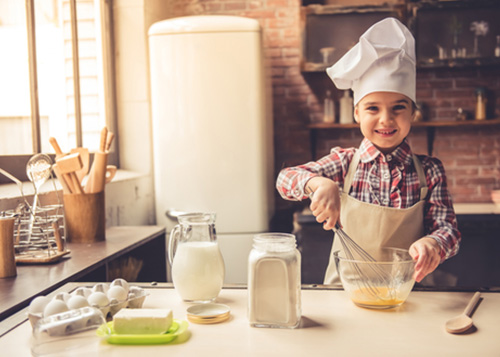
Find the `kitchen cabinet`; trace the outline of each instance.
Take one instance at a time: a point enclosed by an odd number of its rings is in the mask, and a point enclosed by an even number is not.
[[[445,321],[461,313],[473,295],[473,291],[431,291],[413,290],[402,307],[386,310],[373,310],[361,308],[354,305],[343,290],[326,286],[316,286],[304,285],[301,291],[302,319],[298,329],[251,328],[247,316],[247,290],[245,286],[225,286],[216,301],[228,305],[231,309],[229,321],[211,325],[189,323],[188,332],[181,340],[167,345],[151,345],[135,346],[113,345],[102,342],[96,336],[86,355],[111,357],[116,356],[123,357],[143,355],[152,356],[269,356],[273,355],[292,356],[370,356],[374,355],[395,356],[498,356],[500,341],[498,337],[498,317],[500,306],[500,292],[481,292],[481,300],[473,314],[474,326],[463,335],[450,335],[445,330]],[[143,308],[167,308],[172,309],[174,319],[186,320],[186,309],[191,305],[182,301],[170,284],[159,284],[155,287],[145,286],[147,295]],[[5,356],[30,357],[30,345],[31,327],[25,316],[17,325],[4,326],[8,332],[0,336],[0,349]],[[57,291],[71,292],[82,284],[68,284]]]

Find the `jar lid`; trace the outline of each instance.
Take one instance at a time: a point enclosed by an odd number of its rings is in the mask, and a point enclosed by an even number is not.
[[[219,323],[225,321],[229,318],[230,314],[230,309],[227,305],[214,303],[209,303],[207,304],[201,304],[190,306],[187,310],[187,319],[191,322],[201,324],[210,324]]]

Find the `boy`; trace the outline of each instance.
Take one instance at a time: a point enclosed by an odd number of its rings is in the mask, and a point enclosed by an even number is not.
[[[338,220],[346,233],[367,251],[377,247],[398,247],[408,249],[416,263],[414,278],[418,283],[442,262],[457,253],[461,237],[457,224],[443,166],[439,160],[423,155],[414,156],[406,139],[415,113],[416,76],[414,38],[407,28],[394,18],[387,18],[375,24],[360,37],[360,41],[335,64],[326,71],[339,89],[352,89],[354,94],[354,115],[364,137],[359,148],[333,148],[329,155],[317,161],[281,170],[277,180],[277,188],[283,198],[293,200],[301,200],[311,196],[310,210],[326,230],[331,230]],[[332,254],[323,283],[330,284],[339,282]],[[341,248],[340,242],[334,238],[332,253]]]

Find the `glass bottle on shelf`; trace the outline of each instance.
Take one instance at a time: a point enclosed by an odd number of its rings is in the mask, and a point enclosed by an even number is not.
[[[336,118],[335,117],[335,104],[332,98],[330,90],[327,90],[326,95],[324,101],[324,110],[323,121],[326,123],[334,123]]]
[[[340,123],[343,124],[352,124],[353,122],[353,99],[350,95],[349,89],[344,91],[344,95],[340,100]]]
[[[487,102],[486,93],[486,89],[481,87],[480,87],[476,89],[476,108],[475,119],[478,120],[485,120],[486,118],[486,106]]]
[[[500,35],[497,35],[496,38],[496,45],[494,53],[495,57],[500,57]]]

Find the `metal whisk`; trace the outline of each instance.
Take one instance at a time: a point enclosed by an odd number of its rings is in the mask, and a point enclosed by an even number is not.
[[[336,223],[334,230],[342,245],[345,256],[348,260],[353,271],[358,277],[360,288],[365,292],[375,297],[379,298],[381,294],[380,290],[370,282],[377,281],[382,286],[389,286],[391,280],[389,274],[378,264],[363,264],[365,263],[376,262],[376,259],[374,258],[345,233],[338,223]],[[355,261],[363,262],[359,264]]]

